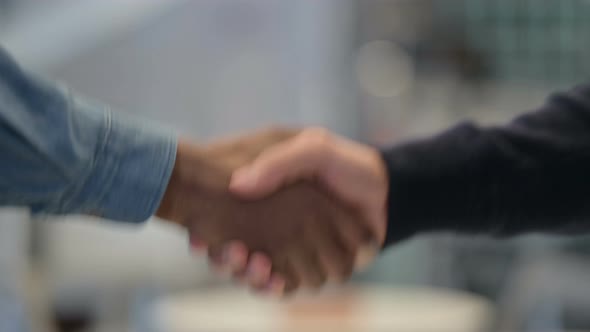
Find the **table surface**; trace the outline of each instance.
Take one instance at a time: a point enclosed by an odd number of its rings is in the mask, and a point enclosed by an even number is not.
[[[301,296],[287,301],[257,297],[245,291],[233,289],[221,289],[177,295],[162,299],[155,307],[154,318],[157,331],[175,332],[224,331],[364,331],[441,331],[466,332],[485,330],[491,321],[493,312],[491,304],[477,296],[448,290],[428,288],[402,288],[367,286],[359,286],[336,290],[330,290],[316,296]]]

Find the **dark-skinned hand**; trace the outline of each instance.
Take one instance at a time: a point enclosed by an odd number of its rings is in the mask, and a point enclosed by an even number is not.
[[[190,234],[204,241],[214,253],[233,241],[241,242],[252,252],[261,252],[271,259],[273,273],[281,275],[285,281],[285,293],[290,293],[301,287],[316,289],[324,284],[329,277],[347,279],[353,271],[355,256],[359,249],[373,238],[368,223],[346,205],[339,202],[311,182],[297,182],[265,198],[255,201],[243,201],[228,191],[232,171],[253,159],[267,147],[292,136],[297,132],[285,130],[271,130],[266,132],[240,138],[204,148],[182,141],[178,145],[177,158],[169,184],[157,214],[161,218],[172,221],[186,228]]]

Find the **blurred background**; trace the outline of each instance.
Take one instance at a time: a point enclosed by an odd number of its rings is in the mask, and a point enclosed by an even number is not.
[[[0,0],[0,44],[27,68],[69,86],[84,95],[112,106],[116,110],[145,117],[202,141],[271,124],[320,125],[357,140],[380,145],[431,134],[467,118],[483,124],[503,123],[517,114],[540,105],[549,94],[587,80],[590,73],[590,0],[213,0]],[[2,210],[0,217],[0,331],[188,331],[243,330],[252,325],[251,331],[326,330],[331,318],[341,332],[346,321],[352,331],[384,330],[439,331],[542,331],[590,330],[590,241],[583,237],[573,239],[536,235],[501,241],[484,238],[465,238],[447,234],[421,236],[384,252],[370,269],[356,276],[352,285],[344,290],[332,290],[318,300],[302,299],[290,304],[256,300],[211,275],[203,258],[191,256],[183,233],[155,221],[139,228],[75,218],[64,220],[35,220],[22,210]]]

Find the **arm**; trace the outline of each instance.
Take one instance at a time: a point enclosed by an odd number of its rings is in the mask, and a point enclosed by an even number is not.
[[[117,116],[104,107],[87,104],[68,93],[41,81],[24,72],[0,48],[0,205],[30,207],[35,213],[62,214],[91,214],[114,220],[133,222],[144,221],[155,212],[163,195],[175,162],[176,140],[171,134],[163,133]]]
[[[246,136],[216,146],[204,147],[187,142],[178,144],[174,136],[156,131],[131,120],[122,119],[104,108],[86,104],[68,94],[25,73],[6,55],[0,51],[0,205],[31,207],[34,212],[52,214],[89,214],[120,221],[141,222],[154,214],[187,229],[192,236],[198,235],[208,244],[238,240],[270,256],[274,273],[285,277],[277,282],[277,292],[292,291],[301,286],[320,287],[331,276],[347,278],[351,272],[357,246],[369,235],[365,223],[346,207],[311,185],[305,184],[296,185],[261,202],[245,203],[230,195],[227,189],[232,169],[249,161],[264,148],[294,134],[288,130],[273,130]]]
[[[590,84],[555,96],[538,110],[519,117],[505,127],[479,128],[472,124],[462,124],[430,139],[414,142],[385,151],[383,155],[390,175],[389,216],[388,242],[394,242],[420,232],[443,230],[500,235],[506,235],[536,231],[561,232],[590,232],[590,110]]]

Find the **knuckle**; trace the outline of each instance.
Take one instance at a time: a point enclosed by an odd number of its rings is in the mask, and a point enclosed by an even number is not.
[[[314,145],[327,146],[332,140],[332,135],[327,129],[319,127],[309,128],[304,130],[303,134],[301,135],[304,140],[309,143],[313,143]]]
[[[334,145],[334,141],[333,136],[328,130],[321,128],[309,128],[304,130],[304,131],[300,136],[299,142],[300,148],[306,152],[308,156],[317,161],[321,161],[322,160],[331,154]]]

